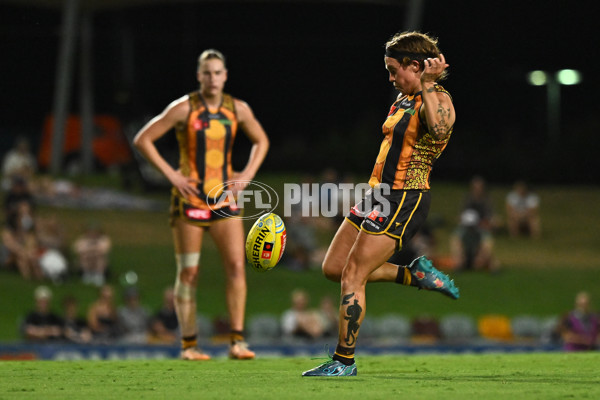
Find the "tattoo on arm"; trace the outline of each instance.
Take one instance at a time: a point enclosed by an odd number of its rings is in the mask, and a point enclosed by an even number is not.
[[[441,104],[438,104],[438,108],[436,112],[440,117],[440,121],[431,127],[431,131],[436,140],[441,140],[445,139],[448,135],[448,131],[449,131],[447,118],[449,117],[450,113],[450,108],[445,109]]]
[[[354,303],[348,306],[346,310],[347,315],[343,318],[348,321],[348,325],[346,337],[344,339],[346,345],[351,346],[355,344],[356,340],[356,334],[361,326],[358,321],[362,313],[362,307],[358,304],[358,300],[354,298]],[[354,297],[354,293],[352,293],[347,295],[343,296],[342,305],[350,304],[350,299]]]

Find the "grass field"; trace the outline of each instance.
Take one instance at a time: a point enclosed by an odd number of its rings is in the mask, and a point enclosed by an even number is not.
[[[290,399],[337,398],[370,399],[400,398],[413,399],[512,399],[600,399],[600,355],[596,353],[579,354],[539,353],[530,354],[439,355],[359,357],[358,362],[358,376],[342,378],[303,378],[300,373],[315,366],[321,361],[304,358],[259,359],[248,362],[231,361],[223,359],[206,362],[193,363],[175,360],[166,361],[42,362],[0,362],[0,399],[104,399],[108,398],[129,399]]]
[[[543,239],[537,241],[510,238],[500,234],[496,240],[497,254],[503,265],[503,271],[495,276],[484,273],[463,273],[453,275],[461,289],[461,300],[452,301],[435,293],[425,293],[395,285],[381,284],[368,285],[370,316],[394,312],[411,317],[420,314],[439,316],[454,312],[477,316],[488,313],[501,313],[510,316],[521,314],[551,316],[563,313],[572,306],[575,293],[583,289],[592,292],[592,299],[600,308],[600,236],[596,232],[600,217],[600,190],[596,187],[541,187],[536,189],[542,200]],[[91,220],[100,221],[113,240],[114,247],[111,257],[112,282],[119,288],[119,276],[133,269],[137,274],[143,303],[153,310],[159,307],[163,288],[172,283],[174,275],[174,258],[166,213],[138,211],[54,209],[43,207],[38,210],[43,215],[57,215],[70,241],[81,229],[82,225]],[[289,306],[289,294],[294,288],[303,287],[311,294],[314,307],[322,295],[338,296],[339,285],[325,280],[318,269],[296,273],[281,265],[268,273],[258,273],[248,269],[249,292],[247,310],[248,316],[265,312],[280,314]],[[0,271],[0,341],[18,340],[17,322],[33,305],[32,293],[37,284],[24,281],[12,272]],[[202,254],[202,270],[198,293],[199,310],[212,317],[225,315],[223,274],[214,244],[207,238]],[[448,252],[448,238],[456,220],[466,185],[437,182],[433,190],[431,214],[445,223],[435,231],[440,253]],[[73,279],[59,286],[54,286],[54,307],[60,312],[60,298],[71,293],[79,299],[82,314],[96,295],[96,289]],[[283,181],[299,182],[297,177],[262,176],[257,179],[273,186],[282,194]],[[492,196],[498,212],[502,213],[503,199],[509,188],[505,186],[492,187]],[[332,232],[319,232],[320,241],[327,244]]]

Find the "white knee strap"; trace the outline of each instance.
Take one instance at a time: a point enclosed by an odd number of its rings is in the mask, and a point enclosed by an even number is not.
[[[184,268],[197,267],[199,264],[200,256],[200,252],[195,252],[193,253],[184,253],[175,255],[178,268],[179,269],[180,267]]]
[[[175,254],[177,268],[176,279],[174,287],[174,293],[176,297],[182,300],[186,301],[190,301],[195,300],[196,294],[196,287],[185,284],[180,281],[180,274],[184,268],[192,268],[198,266],[200,257],[200,252],[194,253]]]

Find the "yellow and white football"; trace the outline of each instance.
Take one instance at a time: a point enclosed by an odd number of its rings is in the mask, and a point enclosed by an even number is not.
[[[245,248],[247,260],[256,271],[267,271],[275,267],[280,260],[285,248],[286,242],[286,229],[283,221],[277,214],[271,213],[267,213],[256,220],[254,224],[251,228],[247,236]]]

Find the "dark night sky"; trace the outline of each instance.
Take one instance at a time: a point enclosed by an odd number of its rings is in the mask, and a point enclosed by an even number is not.
[[[380,127],[389,107],[392,93],[383,64],[383,43],[394,33],[403,29],[404,9],[400,6],[347,3],[329,3],[223,2],[176,4],[98,12],[94,17],[94,86],[96,111],[118,115],[124,121],[160,112],[170,101],[195,88],[195,59],[201,50],[214,46],[227,55],[230,74],[227,91],[249,102],[281,154],[271,158],[271,166],[288,159],[292,169],[302,165],[309,153],[342,141],[346,147],[365,147],[364,165],[370,166],[378,147]],[[595,69],[599,57],[590,2],[556,1],[448,1],[427,0],[421,30],[438,36],[452,73],[444,85],[454,97],[458,120],[453,140],[442,160],[453,174],[467,173],[475,168],[460,165],[466,157],[481,157],[482,168],[491,171],[503,168],[502,160],[512,162],[508,151],[521,143],[530,148],[534,165],[560,153],[545,150],[545,88],[530,87],[525,80],[526,72],[535,68],[553,71],[563,68],[578,68],[584,75],[583,85],[562,88],[562,141],[579,142],[585,160],[599,129],[596,116],[600,108],[596,89],[600,87]],[[5,149],[8,137],[18,131],[38,136],[45,115],[51,110],[60,17],[60,11],[0,5],[2,93],[0,97],[0,135]],[[496,150],[495,157],[485,156],[485,149]],[[72,111],[77,112],[76,84]],[[345,165],[349,160],[341,158],[331,163]]]

